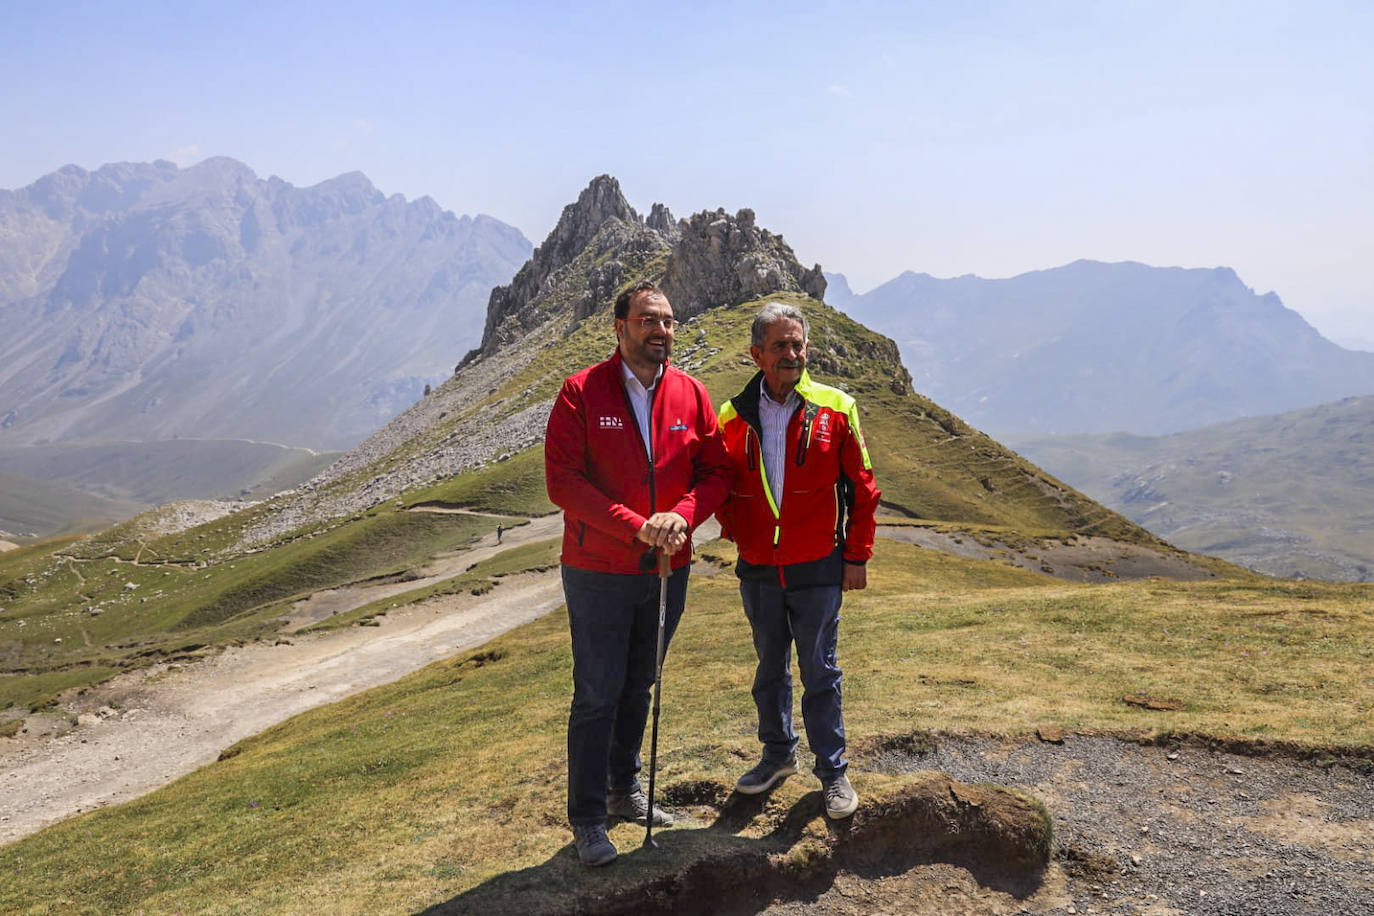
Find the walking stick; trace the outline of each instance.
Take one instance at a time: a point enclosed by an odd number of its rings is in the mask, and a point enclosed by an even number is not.
[[[654,815],[656,756],[660,710],[661,681],[664,652],[664,638],[668,585],[671,574],[671,556],[661,548],[657,554],[657,566],[660,579],[660,588],[655,676],[652,710],[651,754],[649,772],[648,809],[646,820],[646,835],[642,846],[656,848],[658,844],[652,838]]]

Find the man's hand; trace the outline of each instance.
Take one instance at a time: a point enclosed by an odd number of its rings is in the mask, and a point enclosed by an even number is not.
[[[652,547],[663,549],[673,555],[682,548],[686,542],[689,534],[689,527],[685,518],[674,512],[659,512],[649,517],[637,533],[636,538]]]
[[[856,564],[845,562],[843,568],[842,590],[846,592],[852,590],[861,590],[866,588],[866,566],[862,564]]]

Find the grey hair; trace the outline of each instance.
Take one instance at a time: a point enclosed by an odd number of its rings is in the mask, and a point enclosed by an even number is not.
[[[786,319],[798,322],[802,326],[803,340],[809,340],[809,323],[803,312],[797,306],[787,303],[775,301],[769,303],[762,308],[753,321],[751,332],[751,345],[758,347],[762,347],[767,334],[767,328],[777,321]]]

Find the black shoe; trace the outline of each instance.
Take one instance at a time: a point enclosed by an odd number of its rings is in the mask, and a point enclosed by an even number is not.
[[[647,826],[646,819],[649,808],[647,796],[640,787],[636,786],[627,792],[609,791],[607,798],[607,813],[609,817],[616,817]],[[657,827],[671,827],[675,821],[670,814],[655,806],[653,813],[653,825]]]
[[[611,842],[603,825],[595,824],[593,825],[573,825],[572,829],[579,859],[584,866],[595,867],[609,864],[617,858],[618,852]]]
[[[751,795],[762,793],[770,789],[785,777],[796,773],[796,759],[794,755],[781,763],[762,761],[738,780],[736,790],[742,794]]]
[[[826,815],[833,819],[840,819],[852,815],[857,809],[859,802],[857,794],[844,774],[840,774],[823,780],[823,787]]]

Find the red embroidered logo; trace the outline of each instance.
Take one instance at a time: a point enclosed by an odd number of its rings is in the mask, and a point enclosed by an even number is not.
[[[823,442],[827,442],[831,441],[831,414],[827,411],[819,414],[816,423],[816,432],[815,437],[817,441]]]

